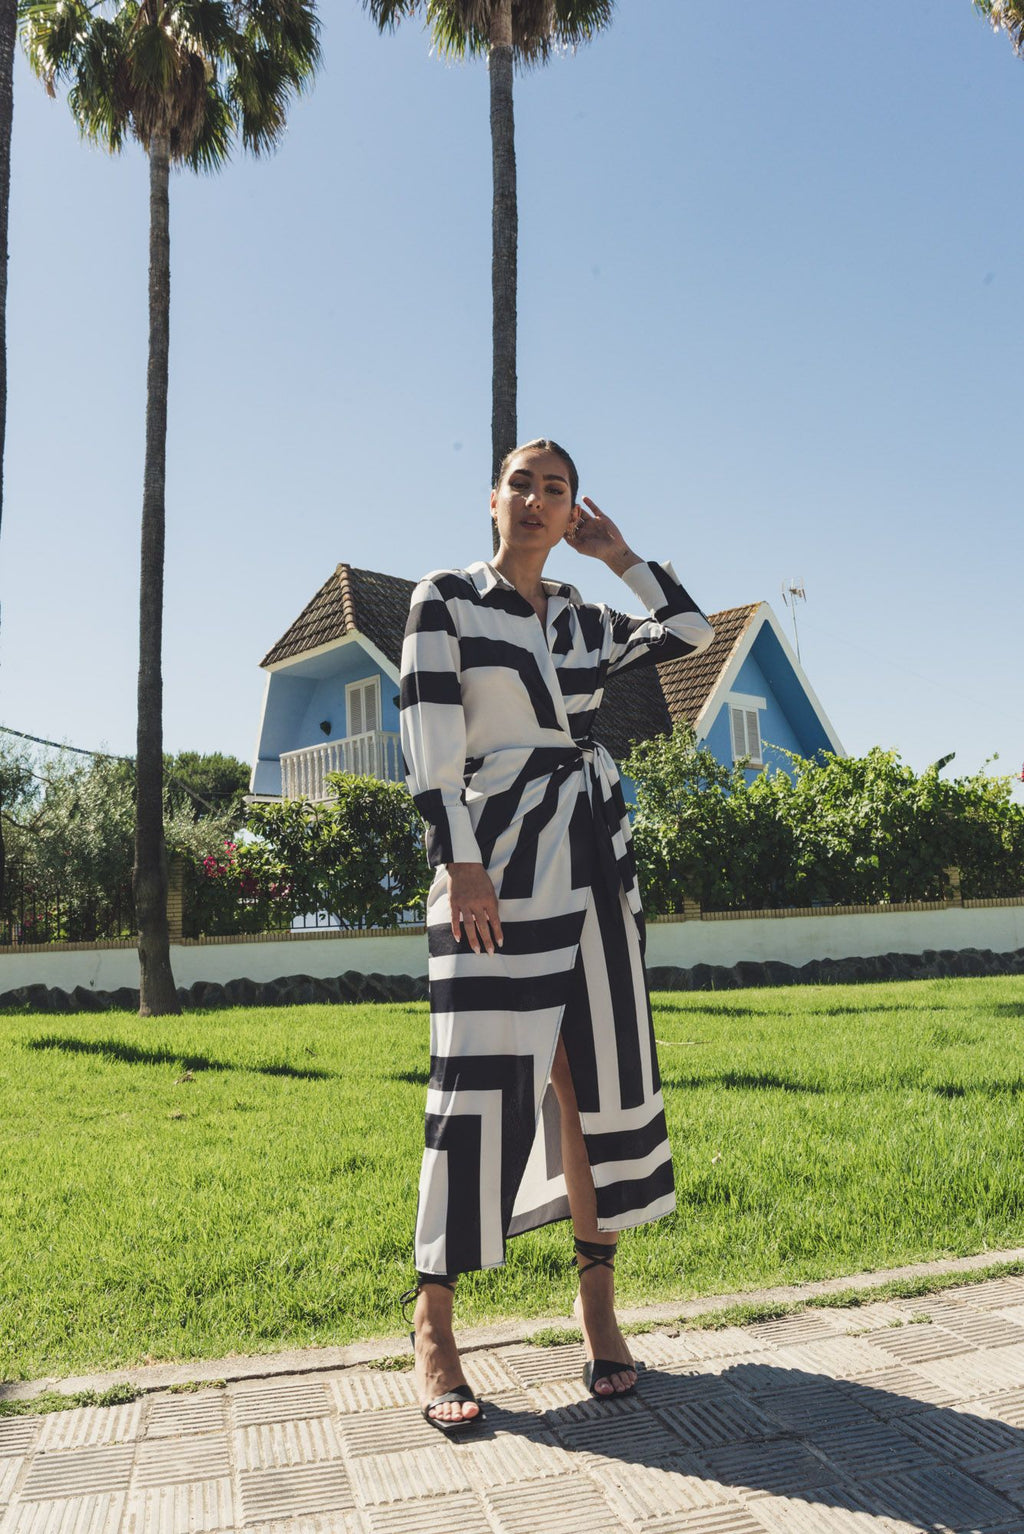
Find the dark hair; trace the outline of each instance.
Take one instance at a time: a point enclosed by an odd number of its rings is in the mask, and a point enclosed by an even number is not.
[[[573,460],[567,451],[552,439],[535,439],[517,446],[507,453],[500,466],[496,482],[496,487],[501,484],[512,459],[522,451],[534,449],[552,452],[562,459],[568,471],[571,502],[576,505],[579,485],[579,475]]]

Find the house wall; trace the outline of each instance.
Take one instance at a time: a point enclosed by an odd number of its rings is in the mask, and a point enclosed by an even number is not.
[[[765,698],[766,707],[759,715],[765,765],[792,773],[787,751],[807,758],[831,747],[813,709],[774,633],[764,624],[730,688],[731,693]],[[718,761],[730,766],[732,760],[732,742],[728,703],[723,703],[704,736],[704,742]],[[756,768],[747,773],[748,781],[756,775]]]
[[[344,737],[348,733],[345,700],[346,685],[375,676],[380,678],[381,728],[386,731],[398,731],[397,684],[355,640],[309,662],[300,662],[269,675],[263,723],[251,788],[252,793],[278,795],[282,792],[280,754]],[[320,728],[321,720],[330,720],[332,727],[329,737]]]

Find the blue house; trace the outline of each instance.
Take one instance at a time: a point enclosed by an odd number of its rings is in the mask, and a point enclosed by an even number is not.
[[[325,775],[333,770],[402,780],[398,706],[400,655],[413,581],[340,564],[262,661],[267,680],[250,793],[255,800],[326,796]],[[769,605],[758,603],[709,615],[716,637],[703,653],[611,677],[594,731],[620,763],[633,742],[669,732],[676,720],[689,720],[698,738],[725,764],[749,756],[751,774],[772,766],[789,767],[785,751],[810,758],[820,751],[846,754]],[[624,778],[627,800],[632,785]]]

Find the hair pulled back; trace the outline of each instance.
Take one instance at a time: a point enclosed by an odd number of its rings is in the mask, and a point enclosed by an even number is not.
[[[501,485],[511,461],[520,453],[527,450],[538,450],[552,452],[562,459],[568,472],[571,503],[576,505],[579,485],[579,475],[573,460],[568,452],[553,439],[534,439],[513,448],[502,460],[497,477],[496,486]]]

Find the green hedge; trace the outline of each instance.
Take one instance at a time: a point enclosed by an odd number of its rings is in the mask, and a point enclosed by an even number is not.
[[[637,785],[634,836],[645,907],[651,915],[681,911],[684,895],[710,909],[730,910],[942,899],[947,889],[946,868],[959,867],[964,898],[1024,895],[1024,806],[1013,801],[1011,779],[978,773],[964,778],[945,778],[937,765],[918,775],[893,752],[875,748],[863,757],[790,758],[793,772],[765,771],[751,778],[742,765],[723,767],[687,726],[677,726],[673,734],[636,745],[623,767]]]

